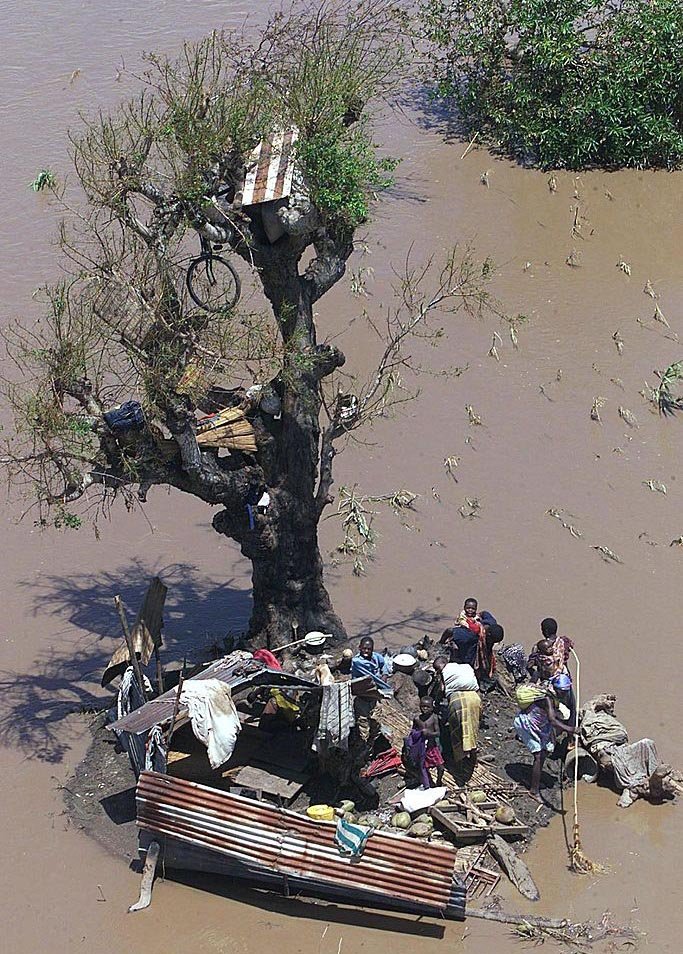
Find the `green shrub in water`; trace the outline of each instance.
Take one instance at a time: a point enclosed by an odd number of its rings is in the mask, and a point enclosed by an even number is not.
[[[683,161],[683,3],[679,0],[601,0],[425,0],[422,10],[424,29],[431,51],[429,71],[441,95],[455,102],[465,129],[519,159],[546,167],[577,169],[595,166],[679,167]]]

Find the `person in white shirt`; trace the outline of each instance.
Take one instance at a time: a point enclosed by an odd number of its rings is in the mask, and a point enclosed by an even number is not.
[[[441,670],[441,676],[443,680],[444,690],[447,696],[456,691],[478,691],[478,682],[473,667],[468,664],[463,664],[451,662],[445,664]]]
[[[478,683],[472,666],[468,664],[449,663],[445,657],[437,657],[433,663],[437,676],[441,681],[448,703],[448,719],[454,762],[458,763],[468,760],[473,768],[476,763],[477,753],[478,730],[481,712],[481,699],[478,691]]]

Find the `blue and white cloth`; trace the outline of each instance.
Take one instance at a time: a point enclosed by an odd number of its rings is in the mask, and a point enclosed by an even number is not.
[[[369,828],[352,823],[343,818],[339,818],[336,829],[334,841],[341,855],[353,858],[359,858],[363,853],[368,839],[374,832],[374,828]]]

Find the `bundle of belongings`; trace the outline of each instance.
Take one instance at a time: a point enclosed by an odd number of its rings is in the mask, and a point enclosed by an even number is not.
[[[601,694],[588,702],[581,711],[581,743],[602,769],[613,773],[615,785],[622,791],[618,806],[628,808],[639,796],[660,802],[665,795],[675,795],[682,790],[670,766],[660,763],[654,741],[647,738],[629,744],[627,729],[614,715],[616,696]]]

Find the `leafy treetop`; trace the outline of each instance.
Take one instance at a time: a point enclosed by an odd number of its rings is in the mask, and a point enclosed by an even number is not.
[[[439,93],[454,101],[467,132],[477,132],[518,159],[550,167],[578,169],[594,166],[680,167],[683,158],[683,4],[678,0],[443,0],[428,0],[423,4],[424,30],[431,47],[430,75],[436,79]]]

